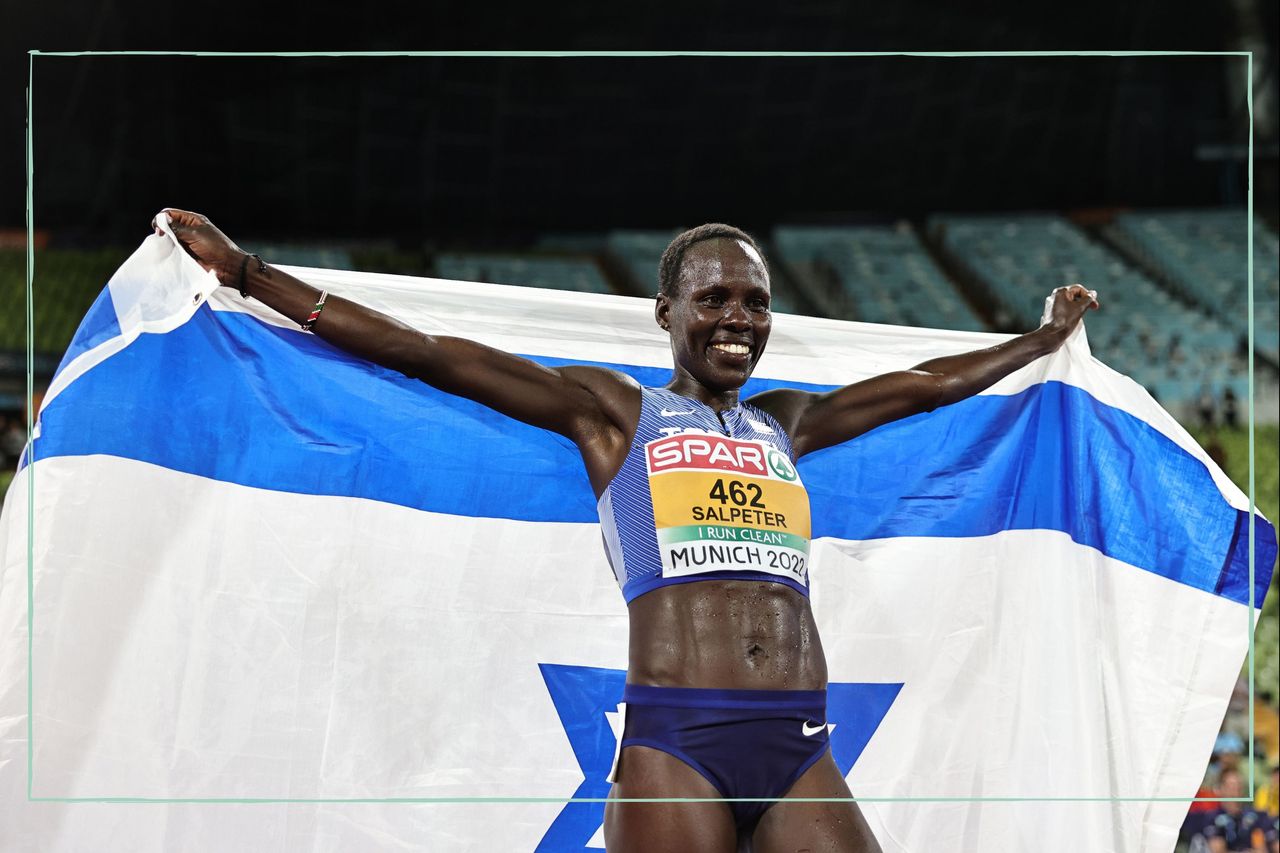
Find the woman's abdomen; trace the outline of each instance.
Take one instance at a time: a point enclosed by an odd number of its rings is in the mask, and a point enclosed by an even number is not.
[[[628,682],[633,684],[730,689],[812,690],[825,688],[827,675],[824,656],[808,599],[788,586],[772,582],[732,580],[722,581],[708,580],[664,586],[631,601]]]

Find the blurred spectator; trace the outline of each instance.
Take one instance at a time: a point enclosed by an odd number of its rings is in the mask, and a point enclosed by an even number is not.
[[[1202,427],[1211,428],[1215,425],[1215,399],[1208,385],[1202,383],[1197,402],[1197,410]]]
[[[1229,731],[1223,731],[1218,735],[1205,777],[1195,795],[1197,801],[1221,797],[1219,780],[1223,773],[1238,773],[1240,755],[1243,750],[1243,742],[1239,736]],[[1193,845],[1191,850],[1208,851],[1203,834],[1220,812],[1221,803],[1200,801],[1191,803],[1180,833],[1182,839],[1194,839],[1200,835],[1199,847]]]
[[[1269,690],[1261,690],[1256,693],[1254,703],[1254,737],[1268,763],[1273,764],[1280,760],[1280,714],[1277,710],[1273,693]]]
[[[1248,678],[1242,674],[1237,680],[1228,704],[1227,711],[1221,731],[1235,732],[1240,738],[1245,738],[1250,730],[1249,711],[1252,697]],[[1248,751],[1241,748],[1242,753]]]
[[[1222,786],[1221,778],[1224,773],[1231,772],[1240,773],[1241,755],[1245,752],[1245,747],[1242,737],[1231,731],[1222,731],[1215,742],[1210,769],[1214,787],[1220,790]]]
[[[1179,833],[1180,842],[1197,838],[1201,839],[1200,849],[1208,849],[1203,842],[1203,831],[1211,824],[1219,809],[1219,803],[1203,801],[1208,798],[1213,798],[1218,796],[1207,777],[1201,784],[1195,794],[1196,801],[1191,802],[1188,812]]]
[[[1230,429],[1235,429],[1238,425],[1238,417],[1237,398],[1232,388],[1229,385],[1225,390],[1223,396],[1223,420],[1226,427]]]
[[[1191,851],[1205,850],[1211,853],[1227,853],[1231,851],[1248,851],[1252,853],[1266,853],[1276,838],[1275,823],[1268,815],[1238,801],[1222,802],[1210,822],[1192,840]],[[1244,793],[1243,781],[1239,772],[1233,769],[1223,769],[1217,793],[1223,798],[1241,798]]]
[[[1266,814],[1272,819],[1273,825],[1280,819],[1280,764],[1274,764],[1271,769],[1267,783],[1259,787],[1255,796],[1254,805],[1256,809]]]
[[[1219,439],[1217,430],[1211,430],[1205,449],[1207,454],[1214,463],[1220,468],[1225,470],[1226,464],[1226,454],[1225,449]]]
[[[0,417],[0,462],[5,470],[15,468],[26,442],[26,428],[21,415],[16,413],[3,413]]]

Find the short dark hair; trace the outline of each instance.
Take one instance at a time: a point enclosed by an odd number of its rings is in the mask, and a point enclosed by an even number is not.
[[[685,252],[693,245],[702,241],[720,238],[725,238],[742,241],[754,249],[763,258],[763,253],[754,239],[744,231],[733,226],[721,223],[707,223],[685,231],[674,238],[664,251],[659,264],[659,293],[672,297],[678,290],[679,275]]]

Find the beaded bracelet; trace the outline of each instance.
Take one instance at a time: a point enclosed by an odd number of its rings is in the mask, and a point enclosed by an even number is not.
[[[246,272],[249,261],[251,258],[257,261],[258,266],[256,271],[264,274],[267,270],[267,266],[257,254],[246,254],[242,261],[238,281],[238,289],[241,296],[246,299],[250,297],[247,291]]]
[[[301,329],[305,331],[311,331],[314,325],[321,313],[328,295],[327,290],[322,290],[319,298],[310,314],[305,322],[301,325]]]

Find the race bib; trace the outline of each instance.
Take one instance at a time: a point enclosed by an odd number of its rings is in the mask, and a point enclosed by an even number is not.
[[[807,564],[811,529],[808,497],[795,467],[787,455],[766,442],[734,439],[717,435],[686,433],[654,440],[646,444],[646,462],[664,578],[716,571],[755,571],[784,576],[807,585]]]

